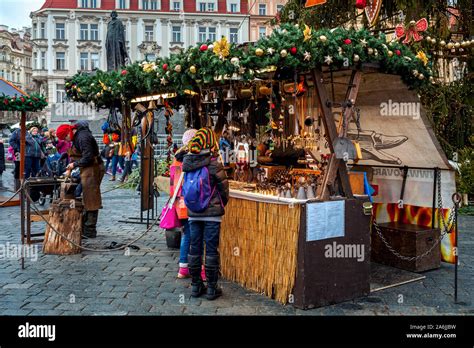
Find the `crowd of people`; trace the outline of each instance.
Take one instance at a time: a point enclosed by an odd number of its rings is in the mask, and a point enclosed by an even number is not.
[[[170,198],[176,193],[175,207],[183,228],[180,252],[178,278],[191,278],[192,296],[197,298],[206,293],[207,300],[214,300],[222,294],[222,290],[217,286],[219,271],[219,253],[218,249],[221,223],[229,197],[229,186],[222,159],[219,152],[219,147],[230,146],[225,133],[218,142],[214,132],[208,128],[186,130],[182,139],[183,146],[175,151],[174,160],[170,168]],[[107,171],[111,176],[111,181],[115,180],[120,167],[122,174],[121,181],[125,181],[132,171],[133,167],[138,165],[139,148],[136,144],[136,134],[128,145],[122,144],[119,131],[104,132],[104,147],[101,151],[86,122],[79,122],[73,125],[60,125],[57,130],[44,128],[40,130],[34,126],[29,128],[26,135],[25,168],[25,178],[39,175],[43,166],[48,166],[48,159],[68,158],[64,174],[69,175],[75,171],[79,172],[81,189],[85,210],[83,228],[83,237],[95,238],[97,234],[96,227],[99,211],[102,207],[100,188],[103,176]],[[10,136],[7,160],[15,162],[15,178],[19,179],[20,131],[16,130]],[[189,202],[194,190],[200,198],[207,196],[204,202]],[[200,185],[205,181],[204,186],[196,186],[196,181]]]

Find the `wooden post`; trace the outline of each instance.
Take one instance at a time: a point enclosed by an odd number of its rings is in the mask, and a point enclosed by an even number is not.
[[[346,109],[343,115],[344,121],[346,126],[340,135],[346,138],[347,134],[347,130],[349,125],[349,120],[352,114],[353,107],[356,101],[360,84],[361,76],[362,78],[362,73],[357,70],[353,70],[350,80],[350,84],[346,94],[345,102],[349,100],[353,102],[352,106]]]
[[[24,178],[25,166],[25,158],[26,136],[26,112],[22,110],[21,114],[20,125],[20,167],[19,171],[20,187],[23,187],[25,176]],[[25,196],[22,188],[20,191],[20,219],[21,239],[22,247],[23,247],[25,240]],[[21,262],[23,270],[24,268],[24,258],[22,255]]]
[[[324,77],[321,70],[313,70],[313,76],[318,90],[317,94],[318,98],[324,125],[328,139],[328,144],[332,154],[334,154],[334,143],[338,136],[334,118],[332,113],[332,109],[326,88],[324,84]],[[347,172],[346,164],[341,160],[334,157],[336,156],[331,156],[325,175],[323,182],[323,187],[319,190],[321,199],[326,200],[330,197],[328,184],[335,181],[335,179],[338,173],[344,193],[347,198],[353,198],[353,196]],[[330,174],[335,178],[328,177],[329,173]],[[331,174],[328,169],[329,169],[331,169]]]

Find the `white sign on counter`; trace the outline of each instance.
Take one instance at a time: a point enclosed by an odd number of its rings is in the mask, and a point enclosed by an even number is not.
[[[307,234],[306,241],[313,241],[327,239],[337,237],[344,237],[345,231],[345,200],[339,200],[337,201],[319,202],[306,204],[307,211],[306,214],[307,215],[306,224]]]

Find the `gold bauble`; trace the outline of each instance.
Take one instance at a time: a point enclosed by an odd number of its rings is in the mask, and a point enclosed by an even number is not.
[[[259,48],[258,47],[255,51],[255,54],[260,57],[261,55],[262,57],[264,53],[263,49]]]
[[[392,57],[393,56],[393,52],[392,51],[388,51],[387,53],[389,57]]]
[[[319,38],[320,41],[322,42],[326,42],[327,41],[327,37],[323,35],[322,34]]]
[[[198,69],[194,66],[191,66],[189,69],[189,70],[192,74],[196,74],[197,70]]]
[[[355,54],[354,55],[353,60],[355,61],[353,62],[358,62],[360,59],[359,55]]]

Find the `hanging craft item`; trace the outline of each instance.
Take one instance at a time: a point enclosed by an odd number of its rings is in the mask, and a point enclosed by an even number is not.
[[[306,8],[315,6],[320,5],[321,5],[327,2],[326,0],[307,0],[305,4],[305,6]]]
[[[368,0],[368,4],[365,8],[365,13],[368,20],[370,26],[373,26],[376,22],[378,18],[380,11],[382,3],[382,0]]]
[[[395,30],[397,38],[399,39],[405,36],[403,43],[406,44],[410,43],[411,41],[416,42],[421,41],[424,37],[420,34],[428,29],[428,23],[425,17],[416,22],[412,20],[406,28],[401,24],[397,25]]]

